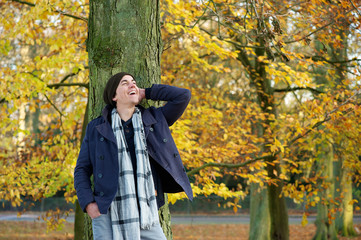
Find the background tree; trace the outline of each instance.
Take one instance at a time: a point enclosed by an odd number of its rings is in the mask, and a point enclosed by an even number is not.
[[[309,164],[317,161],[315,147],[312,137],[324,134],[322,124],[339,136],[344,135],[339,130],[338,124],[344,124],[339,117],[352,112],[359,114],[357,96],[359,74],[347,79],[354,84],[351,91],[339,90],[335,91],[314,81],[316,74],[311,70],[315,66],[333,69],[327,58],[320,58],[310,37],[321,32],[323,45],[333,44],[335,37],[333,30],[337,27],[339,17],[346,16],[354,22],[359,14],[354,2],[346,1],[336,5],[331,3],[320,6],[320,2],[314,1],[308,3],[275,1],[211,1],[199,3],[183,1],[179,5],[167,0],[167,7],[174,18],[168,18],[164,25],[168,35],[172,36],[173,41],[169,45],[165,67],[169,81],[177,81],[187,76],[192,87],[201,84],[202,88],[196,90],[200,96],[194,99],[194,110],[187,113],[188,121],[194,121],[191,129],[185,119],[182,128],[188,130],[180,143],[190,139],[197,148],[192,151],[192,146],[185,147],[184,154],[193,160],[188,166],[193,167],[189,174],[196,174],[194,190],[198,194],[216,194],[225,198],[233,197],[236,201],[249,191],[247,186],[240,185],[235,189],[223,188],[222,184],[217,183],[217,178],[227,174],[247,179],[247,183],[256,182],[260,187],[254,193],[260,192],[265,184],[269,184],[268,190],[276,196],[271,199],[276,202],[272,209],[277,219],[268,218],[266,213],[263,217],[251,222],[251,239],[283,238],[287,239],[286,223],[277,222],[284,210],[282,196],[291,197],[297,202],[304,202],[307,209],[304,214],[305,225],[309,207],[315,206],[321,199],[318,195],[325,178]],[[256,226],[262,221],[271,228],[269,232],[263,233]],[[349,158],[348,162],[354,165],[354,173],[358,174],[360,166]],[[303,149],[312,154],[301,158]],[[357,61],[348,59],[356,65],[355,73],[359,73]],[[334,14],[331,18],[326,14],[331,8]],[[183,59],[172,65],[177,58],[178,53]],[[251,209],[251,216],[262,216],[255,212]],[[344,93],[343,101],[335,100]],[[262,212],[270,212],[270,206],[265,205],[267,210]],[[260,199],[267,199],[264,195],[260,194]],[[355,29],[360,28],[356,20]],[[357,29],[352,34],[358,36]]]
[[[3,140],[1,144],[1,171],[0,198],[11,202],[14,207],[22,205],[23,200],[30,199],[36,201],[40,201],[52,196],[63,193],[67,201],[74,201],[74,192],[72,180],[72,171],[78,148],[78,141],[80,137],[82,116],[86,102],[87,86],[86,56],[83,50],[86,34],[82,34],[86,28],[86,20],[84,16],[87,10],[87,5],[80,1],[72,2],[53,1],[54,6],[42,0],[36,4],[31,2],[21,1],[7,1],[0,4],[2,17],[0,21],[1,29],[1,66],[0,71],[1,85],[0,108],[1,113],[0,134]],[[65,219],[59,219],[55,214],[50,218],[44,218],[52,229],[56,226],[56,222],[61,223]],[[22,145],[23,151],[15,151]]]

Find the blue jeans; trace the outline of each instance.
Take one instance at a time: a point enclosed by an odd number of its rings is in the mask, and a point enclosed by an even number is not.
[[[109,212],[107,214],[103,214],[96,218],[92,220],[93,234],[93,239],[96,240],[112,240],[113,238],[111,220]],[[148,230],[140,230],[141,240],[166,240],[166,238],[160,225],[161,224],[157,224],[150,229]]]

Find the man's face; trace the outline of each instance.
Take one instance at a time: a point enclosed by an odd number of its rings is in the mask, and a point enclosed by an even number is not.
[[[117,104],[117,107],[121,105],[124,106],[134,106],[138,104],[139,102],[139,89],[136,85],[136,83],[132,76],[128,75],[125,75],[120,81],[120,82],[116,90],[116,93],[113,99]]]

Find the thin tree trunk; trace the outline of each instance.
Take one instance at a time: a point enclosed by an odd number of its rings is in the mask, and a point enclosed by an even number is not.
[[[78,200],[76,200],[75,207],[75,211],[74,228],[74,240],[81,240],[83,239],[84,231],[84,215],[85,215],[79,204]]]
[[[85,214],[81,208],[79,203],[77,199],[76,201],[75,208],[74,231],[74,240],[81,240],[83,239],[84,231],[84,223],[86,215]],[[88,116],[89,110],[88,103],[87,101],[86,110],[84,114],[82,128],[82,132],[80,142],[82,142],[84,138],[88,121]],[[90,231],[92,233],[91,228]]]
[[[168,240],[173,239],[173,237],[171,227],[171,215],[169,210],[169,206],[167,200],[167,194],[165,194],[165,198],[166,204],[160,208],[159,213],[159,217],[161,224],[161,226],[165,235]]]
[[[23,161],[24,159],[23,160],[25,153],[25,141],[24,143],[25,134],[26,133],[22,132],[26,130],[26,103],[21,103],[20,107],[19,108],[19,129],[23,131],[19,131],[17,138],[18,143],[17,150],[19,158]]]

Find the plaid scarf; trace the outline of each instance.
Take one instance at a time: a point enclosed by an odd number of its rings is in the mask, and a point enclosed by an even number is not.
[[[149,229],[159,221],[157,206],[156,201],[154,184],[146,146],[146,142],[144,132],[140,109],[136,108],[132,118],[132,122],[134,130],[134,141],[136,156],[137,176],[137,189],[135,185],[133,168],[130,154],[127,149],[127,145],[120,117],[115,108],[112,111],[112,128],[116,138],[118,147],[118,157],[120,173],[119,178],[119,184],[115,198],[112,202],[110,208],[110,213],[112,222],[113,236],[113,240],[140,240],[140,229]]]

